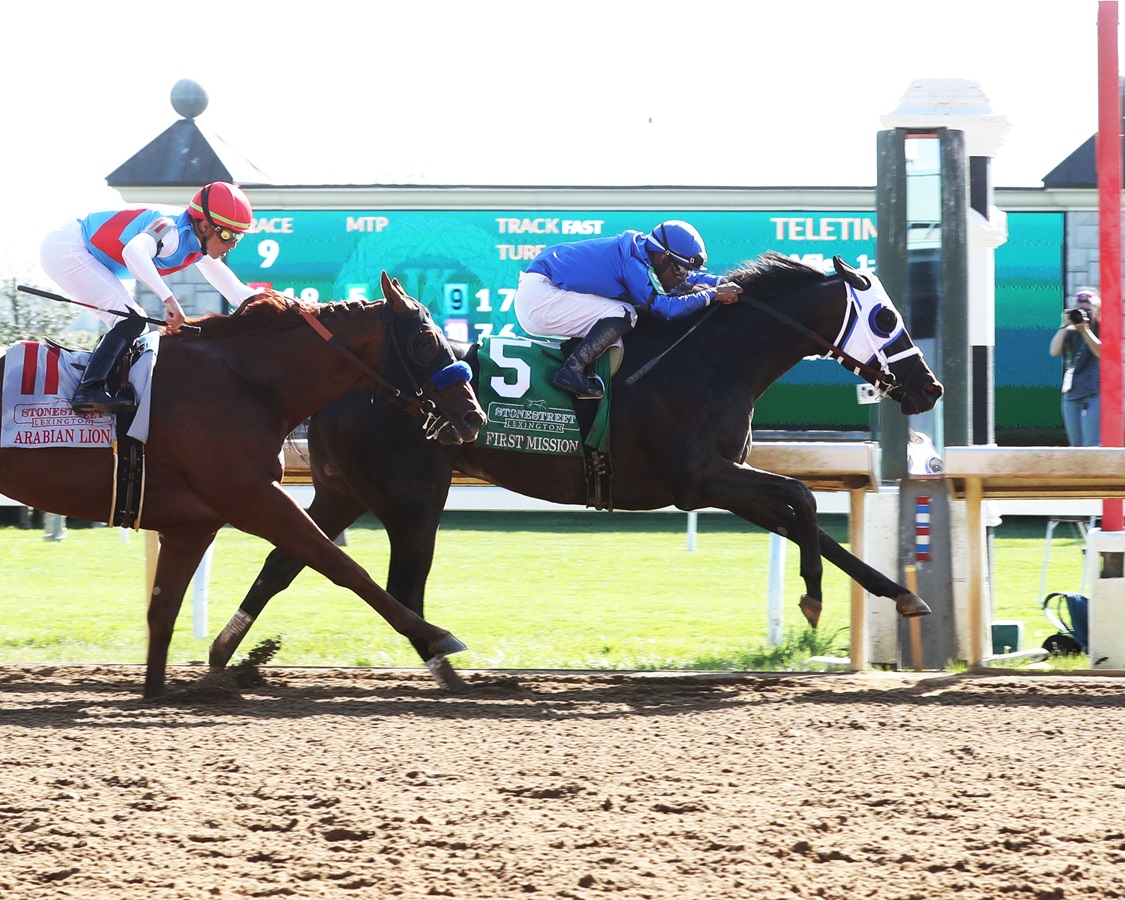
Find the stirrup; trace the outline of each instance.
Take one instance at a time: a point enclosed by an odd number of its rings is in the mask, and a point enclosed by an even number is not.
[[[137,405],[132,397],[112,397],[103,389],[92,389],[87,392],[80,388],[72,399],[71,404],[74,411],[80,415],[87,415],[98,414],[105,415],[136,411]]]
[[[579,399],[602,399],[604,392],[599,382],[582,374],[576,375],[573,369],[564,365],[553,375],[552,384],[556,387],[574,394]]]

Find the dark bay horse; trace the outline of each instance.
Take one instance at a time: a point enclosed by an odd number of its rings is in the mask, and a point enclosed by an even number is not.
[[[151,420],[145,450],[145,492],[138,527],[159,532],[160,547],[148,612],[149,637],[144,696],[155,697],[164,691],[168,647],[186,586],[218,529],[227,523],[265,539],[363,598],[398,631],[434,655],[465,648],[452,634],[429,623],[378,586],[363,569],[343,553],[279,486],[282,470],[279,456],[286,436],[320,407],[358,389],[370,405],[393,405],[372,397],[372,387],[395,394],[408,408],[394,407],[400,424],[429,449],[420,418],[442,442],[473,441],[486,420],[468,380],[468,373],[426,310],[383,273],[384,302],[299,304],[271,291],[250,300],[231,316],[194,319],[202,333],[162,337],[152,384]],[[51,447],[36,449],[0,449],[0,492],[38,509],[95,521],[110,520],[115,462],[111,449]],[[435,408],[445,417],[439,425],[428,414]],[[5,360],[0,357],[0,385]]]
[[[800,548],[800,571],[806,587],[800,608],[814,627],[821,610],[822,556],[875,595],[894,599],[899,613],[909,617],[930,612],[922,599],[849,553],[818,526],[814,495],[802,482],[747,466],[755,402],[768,387],[803,358],[815,354],[834,357],[898,402],[907,416],[931,409],[944,391],[911,340],[898,313],[876,279],[869,280],[838,260],[834,277],[771,252],[732,276],[745,290],[739,303],[705,310],[694,320],[667,323],[649,322],[626,337],[626,357],[612,384],[611,442],[613,506],[632,510],[721,508],[794,542]],[[564,504],[587,504],[587,484],[582,460],[461,445],[450,449],[426,444],[398,411],[351,394],[322,409],[310,421],[308,441],[315,496],[308,512],[328,535],[337,535],[368,510],[386,527],[390,546],[388,590],[420,614],[439,523],[454,469],[528,496]],[[302,562],[280,549],[272,552],[233,619],[211,645],[211,666],[223,667],[270,598],[287,587],[302,568]],[[415,640],[414,645],[439,682],[452,687],[460,682],[450,664]]]

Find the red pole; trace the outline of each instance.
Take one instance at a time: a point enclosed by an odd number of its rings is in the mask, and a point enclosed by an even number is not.
[[[1100,328],[1101,423],[1100,432],[1102,447],[1122,447],[1125,434],[1125,408],[1123,404],[1122,340],[1123,322],[1122,297],[1122,114],[1118,56],[1118,0],[1100,0],[1098,12],[1098,93],[1099,125],[1096,146],[1099,211],[1099,279],[1102,302]],[[1122,499],[1104,499],[1103,505],[1102,530],[1115,532],[1123,530]]]

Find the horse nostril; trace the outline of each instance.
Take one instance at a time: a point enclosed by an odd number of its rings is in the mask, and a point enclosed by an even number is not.
[[[468,414],[465,418],[466,423],[471,427],[478,429],[482,428],[487,424],[488,420],[483,412],[473,411]]]

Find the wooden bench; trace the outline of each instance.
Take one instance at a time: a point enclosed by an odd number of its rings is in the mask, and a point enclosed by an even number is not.
[[[799,478],[813,491],[876,490],[878,447],[874,442],[831,442],[771,441],[754,443],[749,461],[754,467],[778,474]],[[291,439],[286,442],[283,453],[285,470],[282,484],[287,485],[309,485],[311,480],[306,439]],[[452,482],[456,486],[481,486],[491,483],[456,471]]]
[[[1019,499],[1101,499],[1125,497],[1125,449],[1105,447],[1018,447],[973,446],[945,448],[945,475],[953,496],[966,501],[969,537],[968,620],[969,637],[968,666],[979,666],[983,663],[986,632],[983,605],[983,587],[986,532],[981,513],[982,500],[986,498]]]

